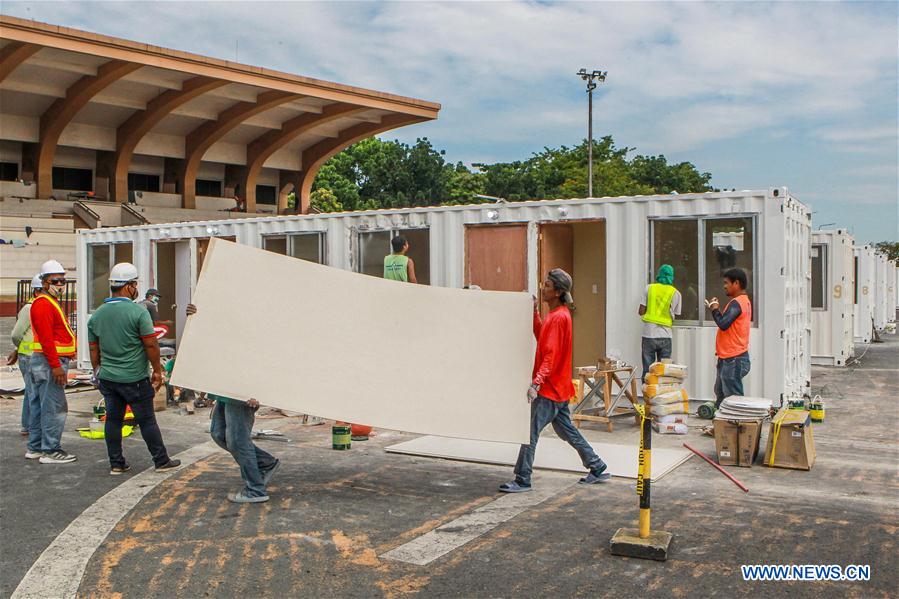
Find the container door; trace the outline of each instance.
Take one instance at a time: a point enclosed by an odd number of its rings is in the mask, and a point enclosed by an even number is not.
[[[475,284],[485,290],[506,291],[527,291],[527,224],[499,225],[467,226],[465,234],[465,285]]]

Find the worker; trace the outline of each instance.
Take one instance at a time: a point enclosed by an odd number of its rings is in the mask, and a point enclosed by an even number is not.
[[[644,322],[641,339],[643,378],[647,376],[651,364],[672,357],[672,327],[675,317],[681,315],[681,293],[673,286],[674,278],[674,268],[664,263],[659,269],[656,278],[656,282],[646,286],[644,290],[638,312]]]
[[[607,466],[572,423],[569,408],[569,401],[575,394],[571,376],[572,370],[572,322],[569,307],[574,304],[571,292],[573,282],[571,276],[563,270],[556,268],[548,273],[541,290],[541,299],[549,305],[549,311],[545,320],[541,321],[537,299],[534,300],[533,326],[538,342],[531,384],[527,392],[527,399],[530,404],[530,444],[521,446],[514,470],[515,477],[513,481],[500,485],[499,491],[510,493],[531,491],[531,477],[537,443],[542,430],[550,423],[558,436],[569,443],[578,453],[584,466],[589,472],[587,476],[580,479],[579,483],[592,484],[608,481],[611,475],[606,472]]]
[[[724,273],[724,292],[730,299],[722,313],[719,309],[720,304],[716,296],[706,302],[718,329],[716,339],[716,380],[714,388],[717,408],[726,397],[744,395],[743,379],[750,371],[749,341],[752,316],[752,306],[746,291],[748,278],[744,270],[738,268],[731,268]]]
[[[417,283],[417,279],[415,274],[414,261],[407,254],[410,248],[409,244],[405,237],[398,235],[391,240],[392,253],[384,257],[384,278],[386,279],[406,282]]]
[[[42,282],[39,274],[32,279],[31,286],[31,296],[19,311],[11,336],[15,348],[6,360],[8,366],[18,363],[18,367],[23,379],[24,389],[20,432],[22,436],[28,436],[31,427],[30,418],[30,404],[34,395],[35,386],[30,371],[33,337],[30,318],[30,312],[33,299],[42,288]]]
[[[93,314],[88,322],[88,336],[91,362],[106,408],[106,416],[104,434],[112,475],[121,475],[131,469],[122,452],[122,428],[126,407],[130,407],[134,415],[134,420],[152,457],[156,471],[170,471],[180,466],[180,460],[169,458],[155,415],[153,401],[156,391],[162,386],[162,370],[159,345],[148,310],[135,303],[138,296],[138,271],[132,263],[119,263],[112,268],[109,280],[111,295]]]
[[[57,260],[48,260],[42,264],[40,273],[42,288],[33,301],[30,313],[33,337],[32,354],[30,369],[38,400],[31,403],[29,417],[31,421],[26,459],[38,459],[43,464],[62,464],[76,461],[76,456],[63,450],[60,444],[68,410],[65,389],[70,362],[76,354],[76,338],[58,301],[67,286],[66,271]]]
[[[252,440],[252,430],[259,402],[253,398],[243,401],[209,393],[215,403],[211,416],[210,432],[214,442],[232,455],[239,467],[244,484],[244,488],[237,492],[228,494],[227,499],[234,503],[263,503],[269,500],[267,487],[275,472],[280,466],[281,461],[254,444]],[[188,303],[186,315],[191,316],[197,312],[197,306]]]
[[[154,326],[159,325],[164,325],[168,326],[172,324],[171,320],[164,321],[160,319],[160,316],[158,306],[161,296],[158,290],[154,288],[149,288],[145,295],[145,299],[138,304],[144,306],[149,313]]]

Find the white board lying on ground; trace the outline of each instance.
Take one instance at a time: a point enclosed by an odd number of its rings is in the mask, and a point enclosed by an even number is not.
[[[189,318],[179,348],[172,384],[243,400],[255,397],[261,404],[322,417],[416,433],[510,442],[527,442],[530,410],[525,398],[535,347],[531,322],[532,304],[528,294],[474,291],[406,284],[340,270],[213,238],[193,297],[199,313]]]
[[[447,438],[429,435],[387,447],[386,452],[491,464],[514,466],[519,450],[519,444]],[[537,447],[534,466],[539,469],[566,471],[582,473],[586,472],[577,453],[569,444],[555,437],[541,437]],[[638,446],[591,442],[591,446],[608,465],[608,470],[613,476],[636,479],[637,475],[639,450]],[[651,466],[652,480],[657,480],[691,457],[691,452],[681,449],[653,448]]]

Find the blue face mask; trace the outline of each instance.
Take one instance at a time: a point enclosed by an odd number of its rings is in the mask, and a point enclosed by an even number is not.
[[[155,305],[157,305],[159,301],[160,298],[157,296],[151,296],[147,299],[149,299],[149,301]]]

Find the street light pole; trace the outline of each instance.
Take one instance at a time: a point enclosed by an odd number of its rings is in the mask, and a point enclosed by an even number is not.
[[[608,71],[594,70],[588,73],[586,69],[582,67],[577,74],[587,83],[588,105],[588,197],[593,197],[593,147],[592,124],[592,95],[598,84],[604,82]]]

